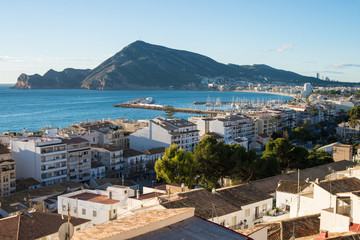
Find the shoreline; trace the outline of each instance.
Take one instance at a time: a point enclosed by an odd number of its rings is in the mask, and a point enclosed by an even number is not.
[[[239,92],[243,92],[258,93],[263,93],[267,94],[278,95],[291,97],[293,98],[297,96],[294,94],[281,93],[275,92],[269,92],[259,91],[243,90],[235,90],[233,91]]]

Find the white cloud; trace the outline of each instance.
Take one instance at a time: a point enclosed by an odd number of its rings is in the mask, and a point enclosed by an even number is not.
[[[290,50],[293,50],[293,48],[292,44],[285,44],[277,48],[271,49],[263,49],[264,52],[282,52]]]
[[[344,63],[340,64],[334,64],[330,65],[330,67],[335,68],[339,68],[354,67],[360,67],[360,64],[359,64]]]
[[[286,44],[284,45],[283,45],[276,49],[277,52],[281,52],[289,50],[292,50],[293,48],[292,44]]]

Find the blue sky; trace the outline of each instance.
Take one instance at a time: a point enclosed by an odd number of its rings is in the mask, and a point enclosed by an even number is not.
[[[129,1],[94,1],[90,0],[62,1],[15,1],[0,1],[0,83],[14,83],[21,73],[32,74],[36,73],[43,74],[49,69],[62,70],[67,67],[80,68],[93,68],[129,44],[139,39],[151,43],[196,52],[210,57],[222,63],[247,64],[267,64],[273,67],[296,72],[304,75],[313,76],[318,72],[323,76],[342,81],[360,82],[360,1],[305,0],[301,1],[218,0],[201,0],[163,1],[159,0]]]

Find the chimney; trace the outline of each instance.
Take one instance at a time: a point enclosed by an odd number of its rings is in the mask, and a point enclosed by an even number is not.
[[[184,183],[181,183],[181,192],[185,192],[184,191],[185,186]]]
[[[27,134],[26,133],[26,129],[24,127],[23,129],[23,135]]]
[[[315,183],[318,184],[319,184],[319,178],[316,178]]]
[[[216,191],[215,188],[212,188],[212,194],[215,194]]]
[[[324,230],[321,230],[321,231],[318,237],[316,238],[319,239],[327,239],[328,237],[328,231]]]
[[[124,186],[124,176],[122,176],[122,186]]]
[[[112,193],[113,192],[109,191],[108,198],[110,201],[112,198]]]
[[[138,200],[140,196],[140,194],[139,189],[138,191],[137,189],[136,196]]]

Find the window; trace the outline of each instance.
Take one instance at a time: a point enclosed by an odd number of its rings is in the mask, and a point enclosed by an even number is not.
[[[115,208],[113,211],[114,215],[116,212]]]
[[[262,210],[265,211],[267,210],[267,204],[263,204],[262,206]]]
[[[82,214],[85,215],[86,215],[86,209],[82,209]]]
[[[249,217],[250,215],[250,209],[246,209],[245,212],[245,217]]]
[[[75,214],[77,212],[77,208],[75,206],[74,211]]]
[[[225,220],[224,220],[220,222],[220,225],[225,226]]]
[[[93,211],[93,217],[96,217],[97,215],[97,211]]]

